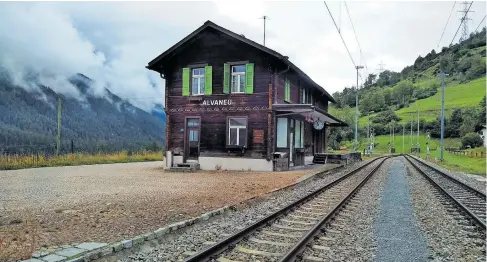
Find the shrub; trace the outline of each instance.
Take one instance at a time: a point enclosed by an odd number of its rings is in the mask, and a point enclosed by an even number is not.
[[[461,144],[462,142],[462,148],[467,148],[469,145],[470,147],[471,148],[478,147],[483,145],[483,141],[481,137],[476,133],[467,133],[462,139]]]

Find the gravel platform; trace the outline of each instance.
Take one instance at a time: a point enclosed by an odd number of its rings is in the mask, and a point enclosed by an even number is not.
[[[442,203],[447,202],[443,196],[419,173],[404,158],[403,161],[407,167],[407,177],[409,184],[414,214],[423,233],[427,241],[430,255],[428,260],[441,261],[485,261],[485,251],[486,245],[485,238],[485,234],[475,231],[473,232],[468,229],[469,222],[465,220],[463,216],[457,212],[451,212],[452,208],[448,205]]]
[[[426,240],[417,224],[416,218],[414,217],[409,188],[407,183],[405,165],[401,160],[394,158],[392,163],[388,171],[388,180],[380,201],[380,212],[375,224],[378,246],[375,261],[425,261],[428,257],[428,252]]]
[[[273,193],[268,198],[253,205],[231,213],[225,216],[213,217],[205,223],[199,223],[189,227],[182,232],[178,232],[167,238],[162,240],[157,247],[121,257],[116,257],[122,261],[179,261],[193,252],[199,251],[204,247],[204,243],[208,241],[218,241],[223,239],[226,234],[230,234],[250,224],[280,208],[313,191],[332,181],[357,167],[366,163],[366,161],[358,163],[352,164],[338,172],[332,173],[321,178],[315,177],[302,182],[291,188]],[[117,261],[112,258],[105,261]]]

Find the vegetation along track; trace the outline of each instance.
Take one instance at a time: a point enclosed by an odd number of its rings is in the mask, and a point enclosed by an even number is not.
[[[381,157],[370,161],[319,189],[271,214],[215,244],[185,259],[186,262],[201,261],[250,261],[258,259],[260,261],[291,261],[304,250],[306,243],[312,240],[315,235],[320,233],[323,227],[341,208],[366,182],[379,168],[388,157]]]
[[[470,217],[478,227],[485,231],[486,227],[486,216],[485,212],[486,208],[486,197],[485,193],[473,188],[441,171],[409,155],[405,155],[405,157],[411,164],[420,173],[446,196],[453,202],[454,202],[459,209]]]

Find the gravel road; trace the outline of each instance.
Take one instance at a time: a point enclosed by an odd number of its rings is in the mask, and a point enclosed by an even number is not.
[[[460,213],[448,211],[448,206],[441,203],[446,202],[444,197],[420,174],[404,159],[403,161],[407,167],[408,171],[408,178],[414,210],[414,214],[427,240],[430,253],[429,259],[437,261],[485,261],[485,246],[486,248],[485,235],[476,232],[472,232],[464,226],[467,224]]]
[[[272,173],[260,172],[203,171],[196,173],[172,173],[162,171],[162,162],[146,162],[142,163],[107,164],[99,165],[43,168],[6,171],[0,171],[0,242],[4,243],[0,251],[0,260],[30,254],[40,246],[60,245],[86,241],[111,242],[151,231],[169,223],[186,219],[213,209],[238,202],[293,183],[311,170],[304,170]]]

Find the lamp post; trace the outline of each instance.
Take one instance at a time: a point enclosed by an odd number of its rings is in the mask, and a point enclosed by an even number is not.
[[[359,87],[358,83],[359,73],[359,69],[361,69],[365,67],[359,65],[355,67],[357,72],[356,81],[357,81],[356,90],[356,103],[355,122],[355,138],[354,151],[357,151],[358,147],[358,97]]]

